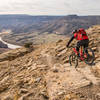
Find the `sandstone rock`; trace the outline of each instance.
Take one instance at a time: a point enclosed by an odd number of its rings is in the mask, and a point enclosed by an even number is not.
[[[71,94],[67,94],[65,98],[65,100],[80,100],[78,96],[76,94],[70,93]]]
[[[100,75],[100,63],[97,63],[94,67],[93,65],[93,69],[92,67],[93,71],[95,71],[95,72],[99,77]]]
[[[0,60],[1,62],[7,60],[12,60],[18,57],[23,56],[25,55],[23,54],[26,54],[30,51],[28,49],[24,48],[19,48],[15,50],[11,50],[0,55]]]
[[[31,64],[33,65],[29,64],[31,65],[30,69],[33,70],[35,70],[37,67],[36,63]]]
[[[24,95],[19,98],[18,100],[25,100],[25,98],[30,94],[28,93]]]
[[[24,94],[28,92],[28,90],[24,88],[22,89],[20,89],[20,93],[24,93]]]
[[[30,59],[29,63],[28,61],[27,67],[30,67],[32,65],[33,59]]]
[[[56,73],[58,72],[58,69],[53,69],[53,72]]]
[[[6,83],[8,79],[9,81],[10,77],[8,76],[5,77],[5,78],[0,81],[0,84]]]
[[[6,83],[2,85],[0,85],[0,93],[3,92],[8,89],[9,85],[9,82],[8,84]]]
[[[84,76],[94,84],[97,85],[100,83],[100,78],[95,77],[95,76],[92,72],[90,68],[90,66],[85,66],[87,67],[78,69]]]
[[[95,51],[97,50],[97,47],[93,47],[92,50]]]
[[[97,93],[95,96],[97,100],[99,100],[100,98],[100,93]]]
[[[46,89],[43,89],[40,93],[41,97],[42,95],[43,100],[48,100],[49,98],[47,94]]]
[[[6,96],[1,100],[13,100],[13,96],[12,95],[8,95]]]
[[[39,83],[41,81],[41,77],[39,77],[35,79],[35,82]]]
[[[60,52],[57,56],[60,57],[64,54],[66,53],[67,49],[64,49],[64,50]]]
[[[64,50],[65,49],[67,48],[64,46],[60,48],[56,51],[60,52]]]
[[[61,69],[62,67],[63,66],[59,63],[55,64],[54,65],[51,69],[53,72],[58,72],[60,67]]]
[[[81,73],[76,71],[75,68],[69,67],[58,67],[59,72],[53,74],[53,73],[49,71],[46,76],[46,80],[47,84],[48,92],[50,99],[52,100],[56,97],[54,96],[57,96],[60,91],[61,93],[61,90],[70,91],[68,90],[76,89],[86,86],[91,85],[91,82],[84,77]],[[60,82],[60,85],[56,83],[59,82]],[[59,78],[56,78],[57,77]]]
[[[57,45],[55,48],[56,52],[61,46],[61,45]]]

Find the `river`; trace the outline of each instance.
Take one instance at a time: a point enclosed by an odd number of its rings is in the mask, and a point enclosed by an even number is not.
[[[2,40],[2,37],[0,37],[0,41],[7,45],[8,47],[8,48],[12,49],[21,48],[21,46],[16,45],[8,43]]]

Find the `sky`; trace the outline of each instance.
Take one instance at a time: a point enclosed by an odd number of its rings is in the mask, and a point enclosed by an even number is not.
[[[100,15],[100,0],[0,0],[0,14],[22,14],[37,15],[69,15],[73,14],[82,15]]]

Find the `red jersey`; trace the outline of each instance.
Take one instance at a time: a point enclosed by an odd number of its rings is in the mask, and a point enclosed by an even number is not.
[[[78,40],[84,40],[88,39],[88,36],[86,35],[82,35],[82,33],[80,32],[78,32],[74,34],[74,38],[76,38]]]

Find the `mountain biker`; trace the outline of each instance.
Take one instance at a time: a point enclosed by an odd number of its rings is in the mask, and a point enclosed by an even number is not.
[[[75,30],[71,33],[73,33],[73,35],[66,46],[68,47],[72,41],[73,39],[77,39],[78,40],[76,48],[78,55],[79,57],[79,50],[80,46],[83,46],[84,48],[88,47],[89,42],[89,38],[88,38],[87,34],[83,28],[78,29],[80,30]],[[87,50],[86,52],[88,52]]]

